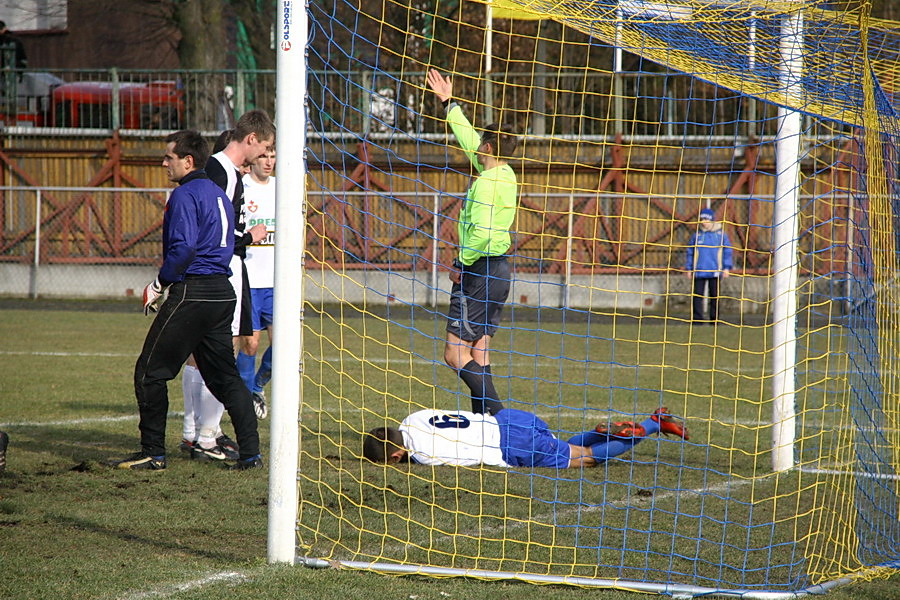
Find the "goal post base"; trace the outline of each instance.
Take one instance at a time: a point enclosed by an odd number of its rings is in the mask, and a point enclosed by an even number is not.
[[[549,584],[612,589],[633,592],[661,594],[678,599],[705,597],[739,598],[743,600],[788,600],[821,595],[833,589],[854,582],[858,577],[845,577],[796,591],[779,592],[742,589],[725,589],[675,584],[661,584],[612,579],[545,575],[472,569],[460,569],[376,562],[329,560],[311,557],[297,557],[294,565],[322,569],[329,568],[367,571],[384,574],[419,575],[441,577],[464,577],[482,580],[502,580],[545,585]],[[894,568],[900,565],[890,565]]]

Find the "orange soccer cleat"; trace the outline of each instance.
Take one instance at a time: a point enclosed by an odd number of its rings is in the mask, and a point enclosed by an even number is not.
[[[654,412],[651,418],[660,424],[660,432],[669,435],[674,435],[686,440],[690,440],[687,429],[682,420],[670,414],[666,407],[661,407]]]
[[[623,422],[601,423],[596,426],[595,431],[599,433],[615,437],[621,437],[625,438],[636,437],[644,437],[646,432],[643,426],[637,423],[629,421]]]

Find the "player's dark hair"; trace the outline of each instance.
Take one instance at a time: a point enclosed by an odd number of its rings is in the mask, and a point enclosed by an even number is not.
[[[254,109],[243,114],[237,122],[233,131],[233,139],[243,141],[246,136],[255,133],[260,140],[274,140],[275,134],[275,126],[272,120],[264,110],[258,109]]]
[[[512,156],[518,146],[519,140],[510,126],[493,123],[485,128],[481,139],[482,143],[490,143],[492,148],[492,153],[495,158],[502,159]]]
[[[184,158],[189,155],[193,157],[195,169],[203,169],[209,157],[209,147],[207,142],[200,133],[194,130],[181,130],[169,134],[165,139],[165,144],[174,143],[173,153],[180,158]]]
[[[372,462],[384,464],[388,462],[391,455],[398,450],[404,450],[402,433],[398,429],[389,427],[378,427],[364,434],[363,439],[363,456]]]
[[[223,151],[228,144],[234,137],[234,129],[228,129],[223,131],[222,131],[215,141],[213,145],[211,153],[214,154]]]

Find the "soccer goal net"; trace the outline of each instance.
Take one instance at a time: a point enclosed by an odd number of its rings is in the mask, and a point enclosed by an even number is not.
[[[611,587],[665,593],[791,594],[821,590],[853,578],[882,576],[900,565],[898,371],[893,365],[900,340],[898,267],[900,25],[870,18],[866,9],[827,10],[834,2],[780,0],[423,0],[309,2],[306,93],[306,194],[297,533],[297,558],[305,565]],[[434,465],[470,410],[474,367],[480,385],[490,379],[504,408],[536,415],[557,439],[591,450],[598,437],[620,444],[595,466],[490,460],[512,436],[499,412],[500,443],[485,424],[483,454],[464,466]],[[471,227],[510,240],[496,252],[509,267],[510,289],[495,329],[475,327],[484,314],[451,313],[454,259],[470,274]],[[363,436],[375,428],[394,428],[421,410],[441,410],[434,445],[413,454],[418,463],[379,464],[363,457]],[[468,191],[475,184],[496,191],[510,181],[484,176],[494,168],[514,175],[516,204],[510,226],[476,223],[487,202]],[[454,343],[464,347],[466,318],[478,332],[471,364],[450,366]],[[454,131],[461,113],[471,121],[479,156],[471,162]],[[492,123],[508,124],[520,144],[508,157],[491,154],[501,143]],[[442,104],[440,82],[452,84],[450,103]],[[280,152],[293,142],[279,135]]]

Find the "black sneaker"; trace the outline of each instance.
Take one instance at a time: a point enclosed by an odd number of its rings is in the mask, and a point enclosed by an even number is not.
[[[4,471],[6,467],[6,453],[9,441],[9,437],[6,432],[0,431],[0,472]]]
[[[238,460],[237,462],[227,467],[230,470],[248,470],[252,469],[263,468],[264,464],[260,454],[252,457]]]
[[[261,392],[252,392],[252,397],[254,410],[258,419],[265,419],[267,416],[267,407],[264,392],[260,391]]]
[[[192,450],[195,446],[196,442],[187,439],[183,439],[179,445],[179,450],[183,453],[190,455]]]
[[[121,469],[144,470],[162,470],[166,468],[166,461],[165,456],[151,456],[146,454],[142,451],[133,454],[121,460],[113,461],[111,464]]]
[[[195,443],[191,450],[190,456],[192,460],[209,461],[224,461],[227,457],[221,447],[217,445],[208,449],[202,447],[199,443]]]
[[[216,438],[216,442],[218,446],[229,460],[239,460],[239,447],[237,443],[226,435],[223,434]]]

